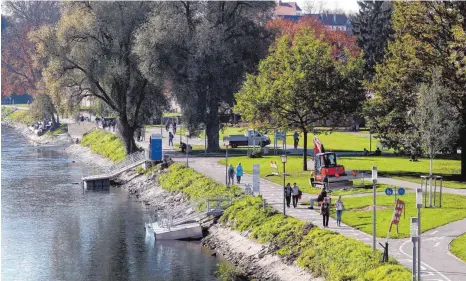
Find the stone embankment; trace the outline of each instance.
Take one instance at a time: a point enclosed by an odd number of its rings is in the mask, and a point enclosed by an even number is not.
[[[27,139],[32,143],[39,145],[68,145],[72,143],[72,140],[68,134],[50,135],[45,135],[39,136],[35,133],[33,128],[25,125],[12,122],[7,122],[2,120],[2,124],[13,128]]]

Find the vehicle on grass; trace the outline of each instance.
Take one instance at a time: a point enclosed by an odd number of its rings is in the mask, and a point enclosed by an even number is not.
[[[318,138],[315,135],[313,139],[314,147],[314,170],[311,174],[309,181],[312,187],[316,187],[325,188],[328,190],[344,189],[353,187],[353,183],[351,180],[356,178],[356,174],[354,172],[349,175],[348,176],[343,165],[338,165],[337,161],[337,157],[336,153],[332,152],[325,152],[325,148]]]
[[[224,142],[229,140],[229,145],[233,148],[235,148],[241,146],[258,146],[265,147],[265,146],[270,144],[270,138],[266,135],[264,135],[260,133],[256,130],[248,129],[248,131],[243,135],[232,135],[224,137]]]

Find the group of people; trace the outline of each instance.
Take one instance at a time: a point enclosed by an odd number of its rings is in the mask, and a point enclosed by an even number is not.
[[[232,164],[229,165],[228,170],[228,185],[231,185],[229,184],[234,183],[234,177],[236,173],[236,176],[237,184],[240,184],[241,182],[241,178],[243,175],[243,168],[240,162],[238,164],[235,169]]]
[[[317,201],[320,205],[320,214],[322,215],[323,219],[323,224],[324,228],[328,227],[329,218],[330,216],[331,198],[327,197],[327,193],[325,189],[323,189],[320,193],[317,198],[311,198],[310,203],[310,209],[314,209],[314,203]],[[336,216],[337,226],[341,226],[341,219],[344,208],[344,205],[340,195],[338,199],[335,203]]]
[[[374,153],[370,154],[368,150],[365,148],[364,147],[363,154],[364,156],[368,156],[370,155],[377,156],[381,156],[382,154],[382,153],[379,147],[378,146]]]
[[[166,131],[168,132],[170,128],[170,124],[172,127],[173,134],[176,134],[177,124],[175,119],[172,124],[171,119],[168,119],[165,125]]]
[[[298,207],[297,206],[298,200],[301,199],[302,192],[301,191],[295,182],[293,185],[293,187],[292,188],[289,182],[285,187],[285,194],[286,204],[289,209],[290,207],[290,202],[292,198],[292,203],[294,208]]]

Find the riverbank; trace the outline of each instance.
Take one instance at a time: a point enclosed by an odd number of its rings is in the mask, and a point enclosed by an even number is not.
[[[7,126],[14,129],[23,136],[30,142],[37,145],[68,145],[73,143],[72,139],[68,133],[58,134],[46,134],[39,136],[34,132],[34,128],[26,125],[30,122],[27,116],[27,111],[19,111],[15,109],[7,107],[2,107],[2,113],[1,124]]]

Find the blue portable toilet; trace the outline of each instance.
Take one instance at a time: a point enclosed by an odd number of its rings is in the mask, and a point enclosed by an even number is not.
[[[155,161],[161,161],[163,160],[162,149],[162,135],[160,134],[152,134],[150,138],[149,149],[149,154],[150,160]]]

